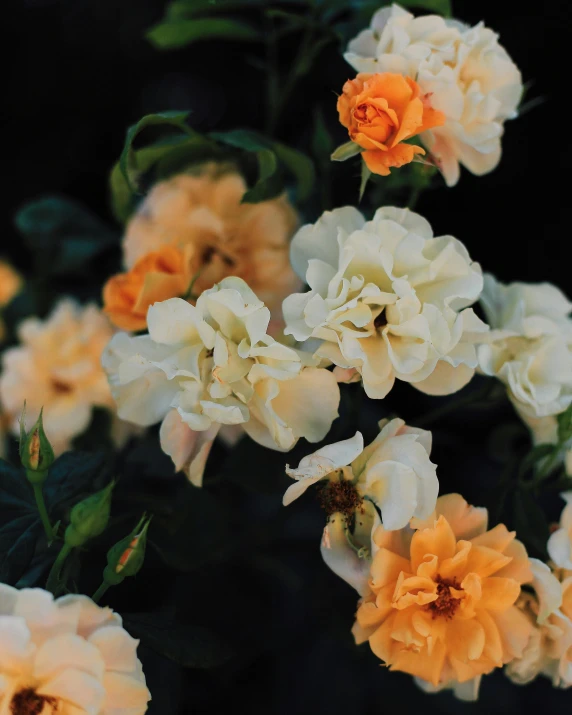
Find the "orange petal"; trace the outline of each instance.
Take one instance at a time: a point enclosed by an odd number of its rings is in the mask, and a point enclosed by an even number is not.
[[[525,547],[520,541],[516,539],[506,547],[504,551],[504,555],[511,558],[511,562],[501,569],[496,575],[513,579],[520,583],[530,583],[533,579],[533,575],[530,566],[528,555]]]
[[[423,104],[419,98],[412,100],[405,109],[401,121],[399,129],[391,143],[392,148],[401,141],[417,134],[421,129],[423,118]]]
[[[515,603],[521,591],[520,584],[513,579],[496,577],[491,577],[483,580],[481,585],[482,593],[478,607],[492,611],[496,611],[500,612],[506,610]]]
[[[472,539],[472,543],[475,545],[488,547],[502,553],[515,538],[516,532],[509,532],[504,524],[499,524],[492,529]]]
[[[473,547],[467,559],[466,567],[466,573],[473,572],[479,574],[482,578],[487,577],[497,572],[511,562],[511,558],[494,549],[482,546],[478,546],[473,543]]]
[[[382,548],[376,553],[371,566],[371,583],[373,588],[377,589],[389,584],[394,584],[397,580],[401,572],[410,573],[410,564],[408,560],[384,548]]]
[[[446,643],[448,651],[452,657],[464,662],[476,660],[482,655],[485,644],[485,631],[482,625],[475,619],[464,620],[457,618],[453,618],[448,624],[446,636]]]
[[[440,562],[452,557],[456,551],[456,540],[451,528],[448,523],[443,517],[439,517],[433,528],[428,528],[417,531],[412,538],[411,547],[411,566],[413,571],[416,572],[420,564],[424,561],[424,557],[428,554],[437,556]]]
[[[422,652],[418,653],[401,648],[396,654],[395,661],[391,664],[390,669],[409,673],[431,683],[436,687],[439,683],[445,662],[446,650],[445,645],[441,642],[437,642],[432,650],[430,657],[426,649]]]

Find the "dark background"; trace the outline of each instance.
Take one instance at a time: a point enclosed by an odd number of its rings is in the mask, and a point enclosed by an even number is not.
[[[279,492],[285,482],[278,480],[268,494],[252,494],[231,485],[226,492],[254,532],[260,525],[263,535],[251,557],[248,549],[187,574],[165,577],[163,571],[143,570],[135,585],[113,591],[108,603],[123,613],[136,609],[135,600],[168,590],[170,602],[185,603],[197,623],[207,622],[231,642],[240,655],[221,669],[184,669],[144,648],[141,653],[153,698],[150,715],[210,712],[372,714],[391,712],[459,713],[560,712],[570,706],[572,694],[555,690],[545,678],[524,689],[511,685],[500,672],[485,678],[479,704],[462,706],[449,695],[426,696],[416,689],[408,675],[387,672],[364,646],[356,649],[349,633],[355,608],[355,593],[324,568],[317,551],[324,518],[310,496],[282,512]],[[107,174],[121,152],[126,128],[147,113],[169,109],[192,109],[191,123],[198,131],[262,126],[261,74],[244,60],[244,46],[227,43],[200,43],[181,51],[157,52],[143,38],[144,31],[160,19],[166,3],[159,0],[19,0],[5,26],[5,39],[17,39],[3,94],[3,175],[0,251],[25,270],[28,258],[11,218],[22,203],[50,192],[77,198],[111,224],[107,190]],[[529,11],[523,2],[491,0],[454,0],[454,15],[471,24],[483,20],[497,32],[527,81],[534,82],[527,98],[544,97],[543,103],[506,126],[501,165],[487,177],[474,177],[464,171],[457,187],[423,194],[416,208],[429,218],[437,234],[454,234],[466,244],[472,257],[503,280],[552,281],[570,295],[570,204],[567,178],[572,159],[565,105],[569,103],[570,2],[546,0]],[[433,459],[440,465],[441,492],[457,490],[483,504],[494,500],[495,466],[483,456],[482,437],[500,413],[482,412],[440,427]],[[335,123],[335,93],[352,72],[332,45],[317,59],[324,67],[303,81],[277,131],[281,140],[294,143],[316,102],[331,113],[328,123],[341,144],[345,135]],[[347,174],[347,165],[335,166],[334,205],[355,202],[358,182]],[[400,386],[393,396],[403,417],[418,414],[427,404],[408,387]],[[241,470],[265,471],[266,463],[247,451],[232,458],[242,461]],[[371,433],[373,413],[378,418],[388,410],[379,404],[366,404],[359,416]],[[309,450],[306,445],[289,458],[290,464]],[[557,519],[559,506],[554,500],[547,507]],[[271,535],[263,529],[272,522]]]

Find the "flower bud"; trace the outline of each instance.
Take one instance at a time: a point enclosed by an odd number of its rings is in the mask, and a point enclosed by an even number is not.
[[[48,470],[53,463],[55,459],[54,451],[45,433],[43,425],[43,407],[36,422],[29,433],[26,435],[25,418],[25,404],[20,421],[20,445],[19,449],[21,462],[26,470],[27,476],[30,482],[34,484],[42,484],[46,479]]]
[[[142,567],[145,555],[147,536],[147,532],[151,519],[144,515],[133,531],[126,537],[113,546],[109,551],[107,556],[108,564],[104,571],[104,582],[110,585],[116,585],[120,583],[128,576],[135,576]]]
[[[71,512],[70,523],[65,532],[65,543],[72,547],[82,546],[86,541],[99,535],[104,531],[109,521],[112,492],[115,483],[113,479],[104,489],[88,497],[75,505]]]

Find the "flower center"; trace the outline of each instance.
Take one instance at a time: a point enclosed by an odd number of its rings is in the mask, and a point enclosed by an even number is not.
[[[52,378],[51,383],[52,389],[59,395],[64,395],[69,394],[73,392],[73,388],[70,384],[56,378]]]
[[[394,126],[393,122],[386,112],[369,102],[364,102],[356,107],[354,111],[354,118],[358,124],[364,124],[368,126],[368,136],[382,143],[387,140]]]
[[[435,581],[437,584],[437,599],[426,605],[426,609],[432,612],[432,618],[445,617],[448,621],[452,618],[460,605],[461,599],[451,596],[451,588],[459,589],[460,585],[457,579],[444,579],[437,575]]]
[[[206,247],[203,251],[201,257],[201,264],[207,264],[211,262],[215,255],[218,255],[226,266],[230,268],[234,266],[235,262],[231,257],[225,254],[217,247],[211,245]]]
[[[351,482],[347,480],[331,481],[324,482],[317,492],[318,499],[321,507],[325,510],[328,517],[337,512],[344,514],[349,519],[362,504],[363,499]]]
[[[380,313],[376,317],[374,320],[374,326],[377,330],[381,330],[388,322],[386,315],[385,309],[382,309]]]
[[[16,693],[13,697],[10,704],[10,711],[11,715],[40,715],[44,708],[45,703],[52,708],[52,713],[56,713],[58,709],[58,702],[55,698],[48,696],[42,696],[37,694],[33,688],[25,688]]]

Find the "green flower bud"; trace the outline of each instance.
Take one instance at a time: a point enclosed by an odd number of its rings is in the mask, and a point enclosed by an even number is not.
[[[111,481],[104,489],[88,497],[75,505],[71,512],[70,523],[65,532],[65,543],[72,547],[82,546],[86,541],[99,535],[104,531],[109,521],[110,514],[112,491],[116,482]]]
[[[43,407],[36,422],[28,434],[26,434],[25,419],[25,404],[20,421],[20,445],[19,449],[21,462],[25,469],[28,480],[33,484],[42,484],[45,480],[49,469],[55,460],[55,456],[51,445],[45,433],[43,425]]]
[[[108,564],[104,571],[104,582],[110,585],[116,585],[120,583],[128,576],[135,576],[142,567],[145,555],[147,536],[147,532],[151,519],[144,515],[133,531],[126,537],[113,546],[109,551],[107,556]]]

